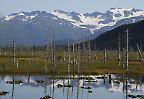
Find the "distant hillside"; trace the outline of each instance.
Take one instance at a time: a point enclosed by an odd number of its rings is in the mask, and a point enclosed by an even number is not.
[[[129,47],[134,49],[136,48],[136,44],[139,43],[140,46],[143,50],[144,48],[144,20],[136,23],[126,25],[120,26],[119,27],[109,31],[99,36],[95,39],[91,40],[91,46],[94,50],[95,46],[100,49],[105,49],[103,48],[112,49],[118,49],[118,39],[120,34],[120,39],[121,39],[120,41],[122,46],[121,47],[121,48],[124,47],[125,44],[124,43],[125,38],[126,34],[126,31],[128,28],[129,32]]]

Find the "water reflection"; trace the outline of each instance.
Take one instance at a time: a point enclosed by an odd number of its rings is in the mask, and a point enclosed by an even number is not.
[[[53,98],[51,99],[95,99],[96,97],[100,97],[100,99],[133,99],[130,97],[140,95],[142,96],[144,92],[144,85],[143,81],[144,81],[143,76],[137,76],[121,75],[105,74],[107,75],[83,76],[84,75],[78,76],[72,76],[69,78],[66,76],[52,76],[32,75],[34,76],[26,75],[15,75],[14,77],[10,75],[1,75],[0,78],[0,92],[4,91],[11,92],[6,95],[0,95],[0,99],[40,99],[40,97],[49,96]],[[12,81],[13,81],[13,77],[16,81],[20,81],[23,83],[17,83],[11,84],[5,82]]]

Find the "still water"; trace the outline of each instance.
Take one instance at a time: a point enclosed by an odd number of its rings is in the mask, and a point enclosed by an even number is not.
[[[132,98],[128,96],[133,95],[144,95],[144,85],[143,80],[144,80],[142,76],[134,76],[118,75],[110,74],[112,75],[106,74],[108,75],[104,75],[82,76],[84,75],[78,76],[73,76],[69,79],[65,76],[60,76],[54,77],[42,75],[31,75],[33,76],[27,75],[17,75],[13,76],[9,75],[1,75],[0,78],[0,92],[4,91],[9,92],[8,94],[4,95],[0,95],[0,99],[39,99],[44,96],[48,95],[53,98],[50,99],[132,99]],[[9,81],[14,81],[13,78],[18,81],[22,81],[21,82],[16,84],[5,83]],[[144,98],[138,98],[138,97],[134,99],[144,99]],[[44,99],[48,99],[50,98],[46,98]]]

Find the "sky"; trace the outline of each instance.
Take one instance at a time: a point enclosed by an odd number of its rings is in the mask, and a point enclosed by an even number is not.
[[[70,11],[68,12],[74,11],[82,13],[85,13],[89,12],[89,13],[97,11],[104,12],[107,10],[109,10],[111,8],[135,8],[144,10],[144,0],[0,0],[0,15],[4,15],[3,16],[23,11],[33,11],[37,10],[51,12],[49,11],[55,10],[59,10]]]

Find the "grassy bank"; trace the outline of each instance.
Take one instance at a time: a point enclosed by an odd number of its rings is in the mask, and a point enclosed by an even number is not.
[[[46,59],[44,52],[40,52],[40,51],[38,52],[34,52],[32,56],[31,53],[32,52],[21,53],[23,52],[17,52],[16,55],[16,62],[14,66],[13,61],[13,59],[10,53],[8,53],[5,55],[1,55],[0,58],[0,73],[6,73],[25,74],[44,74],[47,68],[48,75],[49,74],[68,74],[67,70],[68,58],[68,54],[69,53],[65,52],[65,61],[63,60],[64,56],[64,52],[62,51],[58,51],[56,52],[56,56],[55,65],[53,65],[53,63],[51,60],[51,55],[49,51],[49,54],[47,62]],[[79,70],[80,74],[89,74],[108,73],[113,73],[122,74],[127,72],[131,74],[144,74],[143,72],[144,68],[142,64],[138,59],[138,57],[137,52],[130,52],[129,55],[129,69],[128,71],[124,70],[122,64],[120,65],[118,65],[117,56],[117,52],[111,51],[109,51],[107,52],[108,56],[108,61],[106,62],[104,62],[104,55],[103,51],[98,51],[100,52],[91,52],[90,56],[90,60],[85,59],[88,56],[81,53],[80,58],[80,68]],[[73,62],[72,64],[72,62],[75,56],[79,54],[75,53],[74,55],[71,51],[70,56],[71,56],[70,69],[70,74],[77,74],[78,71],[77,66],[76,64],[75,67]],[[84,55],[84,58],[83,57]]]

